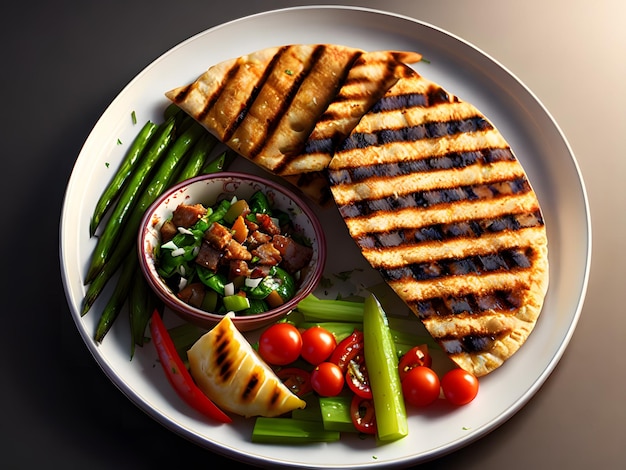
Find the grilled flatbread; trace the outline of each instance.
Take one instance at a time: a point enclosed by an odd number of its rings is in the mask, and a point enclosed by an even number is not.
[[[418,53],[389,51],[369,52],[349,47],[327,44],[296,44],[269,48],[214,65],[192,83],[166,92],[166,96],[193,117],[220,140],[241,155],[251,160],[272,173],[284,176],[322,171],[327,167],[335,146],[347,136],[361,118],[398,79],[396,72],[404,68],[403,63],[413,63],[422,59]]]
[[[540,314],[548,284],[547,237],[539,202],[520,163],[501,134],[477,109],[406,67],[406,73],[360,121],[351,134],[337,149],[329,167],[331,192],[352,236],[368,261],[419,318],[433,337],[459,366],[480,376],[493,371],[518,350],[532,331]]]
[[[260,357],[235,326],[229,316],[225,316],[215,327],[200,338],[187,352],[191,374],[201,390],[222,409],[247,417],[256,416],[278,416],[296,409],[305,407],[307,403],[290,391]]]

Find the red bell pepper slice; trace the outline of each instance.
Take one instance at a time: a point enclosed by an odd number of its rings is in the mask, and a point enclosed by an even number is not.
[[[376,434],[377,428],[373,400],[354,395],[351,401],[351,406],[350,410],[352,421],[357,431],[366,434]]]
[[[411,369],[421,366],[431,367],[432,363],[432,358],[429,353],[428,346],[424,344],[412,348],[408,351],[400,358],[398,366],[399,374],[401,382]]]
[[[312,387],[310,377],[310,373],[307,371],[298,367],[285,367],[287,368],[282,368],[276,371],[276,374],[287,387],[297,396],[302,396],[312,391]]]
[[[211,418],[224,423],[232,422],[232,419],[226,414],[198,388],[179,355],[167,330],[163,323],[158,310],[154,310],[151,317],[150,326],[150,330],[153,342],[157,351],[160,362],[170,383],[185,402],[193,408]]]
[[[367,370],[363,356],[360,357],[349,361],[346,372],[345,379],[348,386],[353,393],[363,398],[372,399],[372,392],[369,381]]]
[[[352,334],[342,340],[336,347],[328,361],[338,365],[344,373],[346,373],[349,362],[358,358],[358,356],[363,357],[363,332],[355,329]]]

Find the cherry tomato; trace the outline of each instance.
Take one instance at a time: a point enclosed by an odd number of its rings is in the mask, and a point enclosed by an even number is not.
[[[311,326],[301,333],[302,343],[301,357],[306,361],[313,365],[317,365],[327,360],[333,352],[337,344],[333,334],[321,326]]]
[[[429,353],[428,347],[425,343],[424,345],[416,346],[407,351],[400,359],[398,367],[401,382],[411,368],[422,366],[432,367],[432,358]]]
[[[460,368],[456,368],[447,372],[441,379],[441,384],[444,395],[448,401],[455,405],[464,405],[472,401],[477,395],[479,387],[478,378],[471,373]]]
[[[314,370],[311,373],[311,385],[314,391],[321,396],[329,397],[338,395],[342,390],[345,382],[343,373],[340,368],[336,364],[329,362],[322,362],[316,366]]]
[[[407,403],[416,406],[427,406],[436,400],[440,394],[440,381],[438,376],[431,368],[424,366],[420,366],[410,369],[405,376],[402,382],[401,381],[404,398]]]
[[[336,364],[345,372],[350,361],[356,359],[358,356],[363,357],[363,333],[356,329],[352,334],[341,341],[336,347],[328,361]]]
[[[312,389],[309,372],[303,369],[296,367],[286,367],[278,370],[276,374],[281,380],[292,392],[298,396],[302,396],[311,391]]]
[[[367,434],[375,434],[377,429],[373,402],[372,400],[354,395],[351,402],[351,408],[350,410],[352,421],[357,431]]]
[[[299,331],[293,324],[285,322],[280,322],[272,325],[265,330],[261,335],[259,341],[258,351],[261,357],[268,363],[274,365],[287,365],[299,358],[302,347],[302,339]]]
[[[348,363],[345,379],[348,386],[354,394],[364,398],[372,398],[372,393],[367,372],[367,369],[364,360],[352,360]]]

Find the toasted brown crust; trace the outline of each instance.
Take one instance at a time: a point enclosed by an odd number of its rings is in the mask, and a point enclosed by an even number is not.
[[[428,331],[458,365],[480,377],[496,369],[526,341],[540,314],[548,283],[548,267],[546,231],[538,200],[521,165],[500,133],[476,108],[448,93],[437,85],[412,72],[397,82],[373,109],[362,118],[351,134],[337,150],[329,166],[331,191],[352,236],[371,265],[380,271],[387,282],[420,319]]]
[[[353,48],[329,44],[296,44],[265,49],[217,64],[209,69],[191,84],[168,91],[166,96],[202,124],[222,141],[240,154],[273,173],[285,176],[321,171],[327,167],[336,144],[345,138],[363,115],[398,78],[397,73],[404,70],[403,62],[417,62],[421,57],[418,53],[389,51],[367,52]]]

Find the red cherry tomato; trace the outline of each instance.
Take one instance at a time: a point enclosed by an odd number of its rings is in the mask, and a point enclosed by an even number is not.
[[[464,405],[472,401],[477,395],[479,387],[478,378],[471,373],[459,368],[455,368],[447,372],[441,379],[441,385],[444,395],[448,401],[455,405]]]
[[[432,367],[432,358],[429,353],[428,347],[425,343],[424,345],[416,346],[407,351],[400,359],[398,367],[401,382],[405,375],[413,368],[421,366]]]
[[[354,395],[351,402],[351,408],[350,410],[352,421],[357,431],[367,434],[375,434],[377,429],[373,401],[369,399]]]
[[[352,334],[341,341],[336,347],[328,361],[338,365],[344,372],[347,370],[347,366],[350,360],[355,360],[358,356],[363,357],[363,333],[356,329]]]
[[[401,383],[405,402],[412,405],[421,407],[426,406],[434,402],[440,396],[440,380],[436,373],[430,368],[423,366],[419,366],[409,370],[405,376]]]
[[[312,389],[310,377],[310,373],[303,369],[296,367],[286,367],[278,370],[276,374],[281,380],[292,392],[298,396],[302,396],[311,391]]]
[[[336,347],[336,341],[332,333],[320,326],[311,326],[301,333],[302,341],[301,357],[312,365],[317,365],[328,359]]]
[[[321,396],[329,397],[338,395],[342,390],[345,382],[343,373],[340,368],[336,364],[329,362],[322,362],[316,366],[314,370],[311,373],[311,385],[314,391]]]
[[[299,331],[292,323],[280,322],[272,325],[265,330],[261,335],[259,341],[258,351],[260,355],[268,364],[277,365],[286,365],[292,363],[299,357],[302,347],[302,339]]]
[[[351,360],[348,364],[345,379],[348,386],[354,394],[364,398],[372,398],[372,393],[367,372],[367,369],[364,360]]]

